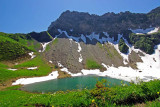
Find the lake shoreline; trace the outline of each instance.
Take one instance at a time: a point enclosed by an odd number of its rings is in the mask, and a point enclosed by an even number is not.
[[[44,93],[60,91],[64,91],[78,89],[82,90],[85,89],[91,89],[95,88],[97,81],[100,81],[104,79],[106,80],[106,83],[104,83],[106,87],[112,87],[125,84],[129,85],[131,83],[124,81],[122,82],[121,80],[108,77],[103,77],[95,75],[86,75],[82,76],[79,76],[70,78],[56,79],[42,82],[36,83],[25,85],[23,86],[22,90],[30,92],[37,92]]]
[[[133,69],[129,67],[118,67],[118,68],[111,66],[112,67],[107,67],[104,63],[103,66],[107,68],[107,70],[102,72],[98,69],[90,70],[82,69],[80,73],[74,74],[71,75],[71,79],[73,77],[90,75],[94,75],[102,77],[109,77],[115,79],[117,79],[129,82],[137,83],[142,81],[147,82],[155,79],[159,79],[159,77],[160,75],[158,75],[152,71],[152,76],[151,74],[147,72],[143,72],[143,71],[141,72],[138,70]],[[24,85],[31,84],[33,83],[46,81],[56,79],[60,79],[58,78],[59,74],[58,71],[54,71],[47,76],[38,77],[28,78],[21,78],[12,83],[12,85]],[[68,70],[66,73],[71,74]],[[65,72],[64,70],[63,72]]]
[[[35,83],[47,81],[57,79],[64,79],[62,78],[58,78],[59,75],[58,74],[57,75],[58,71],[54,71],[47,76],[37,77],[23,78],[17,79],[14,83],[13,81],[12,86],[17,85],[23,85],[34,84]],[[64,78],[69,78],[80,77],[87,76],[91,75],[101,77],[107,77],[120,80],[125,81],[127,81],[120,78],[115,78],[110,76],[104,75],[99,75],[98,72],[99,74],[99,70],[97,69],[95,70],[87,70],[90,71],[95,71],[97,72],[92,72],[79,75],[75,74],[75,75],[70,77],[66,77]],[[128,81],[126,82],[130,82],[132,81]],[[102,71],[101,73],[103,73]]]

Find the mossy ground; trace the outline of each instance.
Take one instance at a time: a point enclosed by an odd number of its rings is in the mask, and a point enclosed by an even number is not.
[[[86,64],[86,68],[89,69],[101,69],[102,67],[102,66],[92,59],[87,59]]]

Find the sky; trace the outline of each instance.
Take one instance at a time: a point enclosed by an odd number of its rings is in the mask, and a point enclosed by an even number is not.
[[[116,13],[128,11],[136,13],[146,13],[159,6],[160,6],[160,0],[0,0],[0,32],[11,33],[28,33],[34,31],[38,32],[45,31],[46,31],[51,23],[52,22],[56,20],[61,14],[63,12],[67,10],[73,11],[86,12],[90,13],[91,14],[103,15],[105,13],[110,12],[114,12]]]

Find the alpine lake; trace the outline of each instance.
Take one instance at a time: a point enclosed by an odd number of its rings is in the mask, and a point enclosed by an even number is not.
[[[129,85],[129,82],[124,81],[122,82],[123,81],[118,79],[107,77],[102,77],[94,75],[89,75],[85,76],[81,76],[68,78],[59,79],[55,79],[47,81],[39,82],[31,84],[25,85],[22,87],[22,90],[30,92],[44,93],[60,91],[65,91],[69,90],[80,89],[80,90],[85,88],[90,89],[94,88],[97,82],[98,81],[102,81],[100,80],[104,79],[108,82],[106,82],[106,86],[111,87],[117,86],[118,85],[122,85],[122,83],[128,85]]]

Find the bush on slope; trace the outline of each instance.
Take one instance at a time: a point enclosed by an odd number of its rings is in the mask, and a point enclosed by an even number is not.
[[[19,42],[17,41],[21,41],[24,40],[17,36],[12,36],[8,34],[2,33],[0,33],[0,60],[13,60],[17,58],[25,55],[30,51],[31,51],[27,46],[23,45]]]

